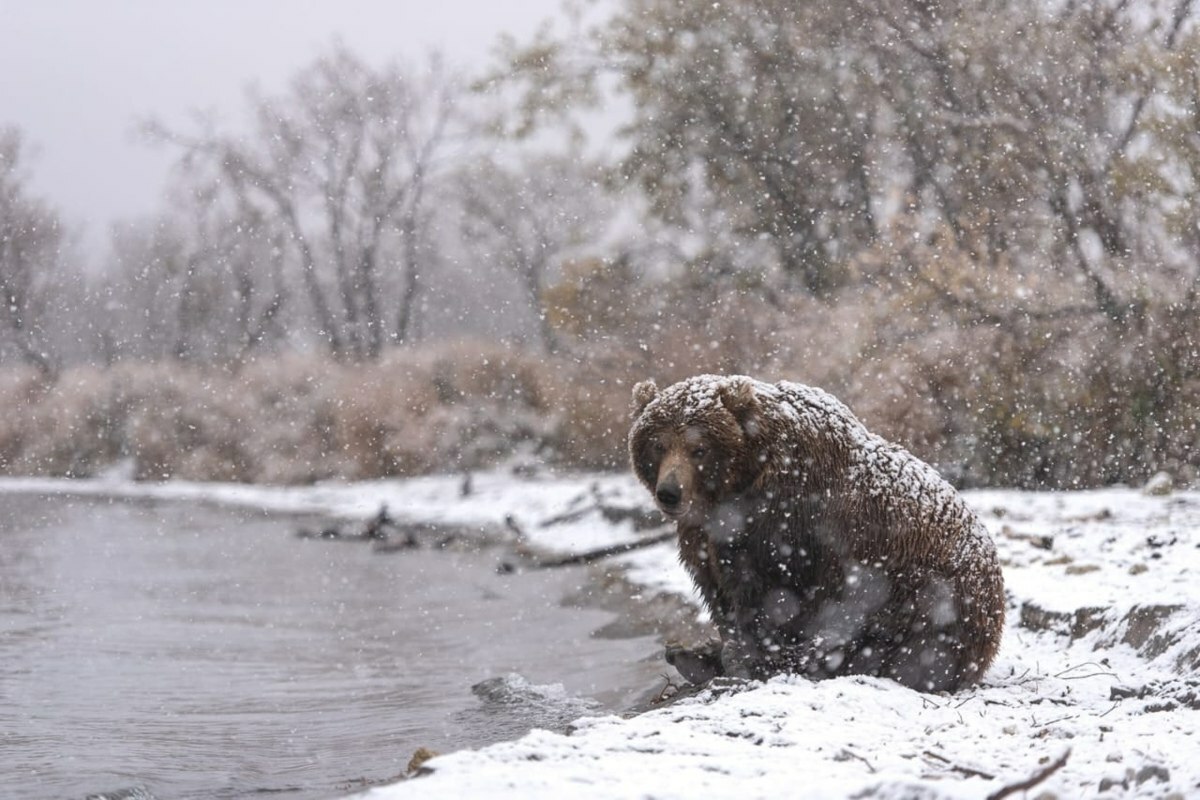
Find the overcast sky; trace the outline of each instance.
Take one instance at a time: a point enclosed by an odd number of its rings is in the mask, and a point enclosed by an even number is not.
[[[339,37],[350,49],[376,64],[395,57],[419,62],[430,49],[440,49],[454,65],[483,66],[502,30],[527,38],[542,20],[559,14],[560,0],[253,0],[0,0],[0,126],[17,124],[35,153],[27,163],[34,190],[55,204],[74,225],[86,226],[84,243],[93,251],[105,245],[112,222],[152,212],[161,193],[170,156],[138,142],[132,132],[136,122],[152,115],[180,128],[187,125],[194,109],[217,110],[225,119],[237,119],[242,111],[245,86],[253,80],[270,92],[283,86],[287,78]]]

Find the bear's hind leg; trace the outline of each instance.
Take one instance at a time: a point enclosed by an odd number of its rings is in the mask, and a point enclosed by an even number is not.
[[[962,648],[953,629],[939,629],[912,636],[893,651],[884,675],[906,686],[922,692],[953,692],[971,679],[972,673],[964,669]]]

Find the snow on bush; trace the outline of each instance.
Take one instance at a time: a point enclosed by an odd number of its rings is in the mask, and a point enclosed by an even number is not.
[[[249,364],[238,372],[170,363],[121,363],[105,369],[82,367],[67,369],[52,383],[27,370],[0,372],[0,398],[9,412],[0,424],[0,472],[13,475],[91,476],[119,460],[130,459],[140,480],[184,479],[301,484],[327,478],[357,479],[476,469],[495,464],[523,446],[535,449],[556,438],[559,418],[547,403],[546,369],[532,360],[496,346],[395,350],[374,364],[343,364],[319,357],[295,355]]]

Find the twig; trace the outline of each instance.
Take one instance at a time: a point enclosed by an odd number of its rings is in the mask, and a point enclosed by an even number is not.
[[[1078,713],[1057,718],[1055,718],[1041,724],[1039,727],[1045,728],[1057,723],[1078,718]]]
[[[516,543],[521,546],[527,541],[527,537],[523,529],[512,514],[507,514],[504,519],[504,524],[507,529],[514,534]]]
[[[1031,669],[1027,667],[1020,675],[1013,679],[1013,683],[1017,685],[1022,685],[1026,680],[1026,676],[1028,676]]]
[[[847,748],[843,748],[840,752],[833,757],[835,761],[857,760],[865,765],[870,774],[875,774],[877,771],[871,763],[864,757],[854,752]]]
[[[1070,680],[1083,679],[1101,676],[1116,677],[1116,673],[1099,671],[1082,675],[1068,676],[1063,676],[1062,680]]]
[[[1104,671],[1100,669],[1105,665],[1095,662],[1085,662],[1080,664],[1071,666],[1064,670],[1054,675],[1053,677],[1068,680],[1079,679],[1100,676],[1106,676],[1115,677],[1115,673]],[[1082,675],[1070,676],[1066,674],[1081,669],[1085,667],[1095,667],[1098,671]]]
[[[656,705],[664,702],[678,693],[680,686],[675,684],[669,675],[664,673],[661,676],[666,683],[651,702]]]
[[[922,754],[928,757],[944,764],[952,771],[961,773],[969,777],[979,777],[989,780],[994,780],[996,776],[985,772],[953,763],[945,757],[931,750],[925,750]]]
[[[987,800],[999,800],[1017,792],[1026,791],[1047,779],[1065,765],[1071,753],[1070,748],[1056,760],[1049,765],[1023,781],[1007,785],[988,795]]]
[[[577,521],[598,507],[593,505],[570,510],[544,520],[539,523],[540,527],[545,528],[564,523]]]

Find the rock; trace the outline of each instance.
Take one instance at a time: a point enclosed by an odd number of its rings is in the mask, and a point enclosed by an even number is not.
[[[1176,703],[1168,701],[1166,702],[1157,702],[1148,704],[1141,710],[1145,713],[1169,713],[1177,710],[1178,706]]]
[[[1170,774],[1167,768],[1157,765],[1148,765],[1143,767],[1136,773],[1135,780],[1138,785],[1143,784],[1152,779],[1162,782],[1169,782],[1170,778]]]
[[[1107,609],[1103,607],[1084,607],[1072,612],[1050,611],[1030,602],[1022,604],[1020,612],[1020,625],[1025,628],[1037,631],[1051,631],[1069,636],[1073,640],[1078,639],[1105,625]]]
[[[1176,670],[1183,674],[1191,674],[1200,671],[1200,647],[1195,647],[1180,656],[1176,663]]]
[[[1200,711],[1200,679],[1182,677],[1159,681],[1152,681],[1140,687],[1121,685],[1110,686],[1110,699],[1116,701],[1131,699],[1141,699],[1152,698],[1157,701],[1149,703],[1141,710],[1148,713],[1171,710],[1181,706]]]
[[[419,747],[413,754],[407,765],[406,775],[413,775],[422,770],[425,763],[440,754],[425,747]]]
[[[1093,644],[1098,651],[1122,644],[1131,647],[1144,659],[1151,661],[1172,652],[1171,670],[1182,676],[1193,675],[1200,667],[1200,646],[1191,647],[1185,651],[1172,653],[1180,645],[1200,641],[1200,619],[1195,619],[1191,606],[1176,604],[1153,604],[1133,606],[1123,613],[1102,607],[1083,607],[1071,612],[1045,609],[1033,602],[1024,602],[1020,609],[1020,626],[1030,630],[1060,634],[1074,641],[1095,632],[1100,632]]]
[[[85,800],[156,800],[153,794],[144,787],[138,786],[114,791],[87,795]]]
[[[1175,638],[1163,632],[1164,624],[1173,616],[1185,610],[1183,605],[1147,605],[1134,607],[1124,618],[1126,626],[1122,641],[1137,650],[1146,658],[1152,659],[1162,654],[1176,642]]]
[[[1110,689],[1110,699],[1115,701],[1134,698],[1139,699],[1145,696],[1150,691],[1148,687],[1134,687],[1114,685]]]
[[[1150,496],[1165,496],[1170,495],[1174,488],[1174,480],[1171,474],[1165,471],[1159,471],[1152,476],[1141,489],[1143,493]]]

